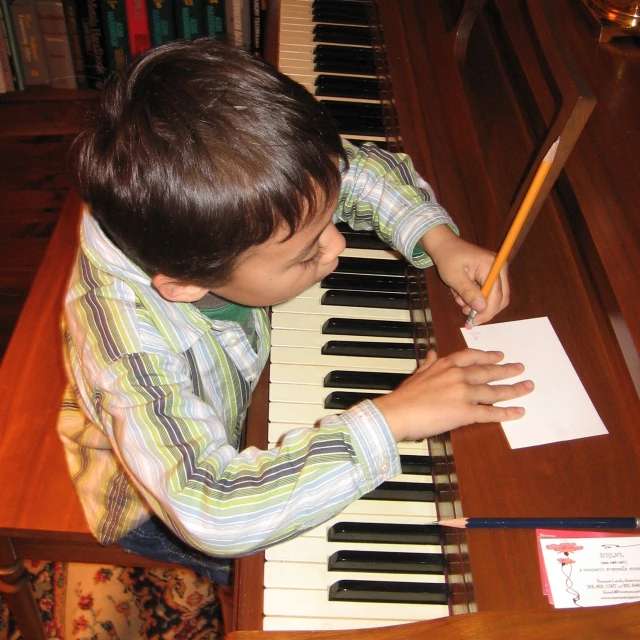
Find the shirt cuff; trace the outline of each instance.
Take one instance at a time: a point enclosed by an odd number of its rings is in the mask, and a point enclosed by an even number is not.
[[[400,460],[396,442],[386,420],[374,403],[369,400],[364,400],[346,411],[339,416],[346,425],[353,437],[352,443],[361,467],[366,485],[366,491],[371,491],[382,482],[401,473]]]
[[[394,240],[394,244],[411,264],[418,268],[426,268],[434,264],[431,258],[418,244],[421,238],[432,229],[446,223],[456,235],[460,235],[458,229],[444,208],[436,202],[422,203],[399,223]]]

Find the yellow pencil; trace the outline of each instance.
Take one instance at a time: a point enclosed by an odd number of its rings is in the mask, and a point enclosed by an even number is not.
[[[561,138],[558,138],[551,147],[543,159],[507,234],[487,277],[481,288],[482,295],[488,297],[499,274],[507,259],[530,212],[534,202],[552,165]],[[478,313],[473,309],[466,318],[465,327],[469,330],[473,325],[473,319]]]

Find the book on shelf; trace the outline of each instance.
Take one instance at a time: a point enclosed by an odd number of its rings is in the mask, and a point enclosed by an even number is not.
[[[65,18],[62,0],[36,0],[35,4],[39,28],[42,41],[45,60],[49,74],[50,86],[54,88],[62,88],[77,89],[77,83]]]
[[[84,49],[85,65],[85,73],[87,84],[90,88],[99,89],[103,86],[109,72],[106,50],[105,33],[99,4],[100,0],[80,0],[77,5],[78,15]]]
[[[231,44],[244,49],[247,51],[252,51],[252,35],[251,37],[252,11],[251,0],[225,0],[225,9],[227,40]]]
[[[151,41],[152,47],[174,41],[177,37],[176,24],[176,15],[175,0],[147,0],[148,17]]]
[[[16,90],[11,58],[9,41],[5,23],[4,14],[0,6],[0,92],[3,93]]]
[[[176,14],[177,36],[180,39],[192,40],[206,35],[205,12],[205,4],[208,0],[176,0]]]
[[[127,28],[129,40],[129,47],[130,55],[132,59],[150,48],[151,44],[149,24],[146,0],[125,0],[125,4]]]
[[[78,1],[83,2],[83,0],[62,0],[68,36],[76,78],[78,88],[86,88],[87,86],[85,71],[85,54],[79,15],[78,14]]]
[[[267,7],[267,0],[251,0],[251,37],[252,53],[258,56],[262,56],[262,46],[264,35],[265,16]]]
[[[15,89],[20,90],[25,89],[24,72],[19,52],[18,42],[15,29],[12,18],[8,0],[0,0],[0,14],[2,21],[3,32],[6,37],[6,41],[8,46],[8,53],[10,68]]]
[[[39,28],[35,4],[35,0],[8,0],[11,13],[10,17],[13,23],[25,85],[30,86],[45,85],[49,83],[50,79],[45,59],[42,39]]]
[[[225,10],[225,5],[224,0],[205,0],[205,12],[206,34],[210,37],[217,40],[224,40],[226,35]]]
[[[125,67],[130,57],[127,28],[125,0],[99,0],[105,37],[108,67],[110,71],[114,71],[119,70]]]

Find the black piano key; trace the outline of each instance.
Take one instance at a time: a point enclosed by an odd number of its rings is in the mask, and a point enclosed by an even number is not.
[[[331,393],[324,399],[324,408],[326,409],[345,410],[357,403],[367,399],[373,399],[379,397],[380,394],[372,393],[363,393],[343,391],[336,391]]]
[[[435,484],[429,483],[391,482],[391,481],[381,483],[377,488],[359,498],[365,500],[377,500],[425,502],[435,502]]]
[[[355,232],[345,231],[343,234],[347,248],[382,250],[389,249],[389,246],[374,233],[372,232]]]
[[[392,390],[396,388],[405,380],[409,377],[408,374],[379,372],[351,371],[334,370],[325,376],[323,383],[324,387],[333,388],[377,389],[384,390]]]
[[[345,257],[340,257],[338,266],[334,272],[345,273],[377,274],[401,276],[406,274],[407,264],[400,260],[369,258]]]
[[[331,586],[329,590],[329,601],[340,601],[421,604],[427,605],[432,604],[447,604],[448,600],[447,586],[443,584],[399,582],[386,582],[347,580],[341,580]]]
[[[329,335],[339,335],[406,338],[413,338],[414,326],[412,322],[392,321],[383,321],[352,318],[330,318],[323,323],[322,334]]]
[[[415,359],[415,348],[413,343],[368,342],[360,341],[329,341],[322,346],[321,351],[322,355],[332,355],[352,357],[368,357],[385,358],[406,359],[410,360]]]
[[[324,23],[348,25],[354,26],[369,27],[369,21],[367,7],[359,3],[322,3],[314,4],[312,8],[312,21],[316,23]]]
[[[327,533],[327,541],[332,542],[350,542],[374,544],[413,544],[440,545],[442,541],[442,534],[441,527],[437,525],[427,525],[392,523],[341,522],[340,522],[332,526]]]
[[[440,554],[370,551],[348,550],[341,550],[331,555],[328,561],[328,571],[349,571],[387,573],[427,574],[442,574],[444,569],[444,556]]]
[[[396,309],[400,309],[409,310],[409,299],[406,294],[402,294],[387,292],[375,292],[357,291],[327,290],[323,295],[321,299],[321,305],[361,307]]]
[[[330,110],[335,117],[354,117],[366,119],[378,120],[382,121],[383,114],[381,105],[372,103],[335,101],[331,100],[323,100],[322,104]]]
[[[314,82],[315,86],[314,94],[319,97],[326,96],[343,97],[357,99],[363,99],[380,100],[380,93],[378,84],[376,79],[370,78],[359,78],[321,74],[316,77]]]
[[[385,133],[385,124],[381,105],[368,103],[341,102],[330,100],[321,100],[322,104],[327,108],[335,120],[340,131],[346,134],[380,136],[384,137]]]
[[[313,29],[313,40],[316,42],[324,42],[355,45],[372,46],[371,29],[355,26],[350,26],[330,24],[316,24]]]
[[[431,475],[433,468],[433,459],[429,456],[423,456],[407,454],[401,454],[400,459],[402,471],[403,474],[414,475]]]
[[[321,288],[330,289],[372,291],[400,293],[407,295],[407,290],[408,286],[407,281],[404,277],[377,275],[350,274],[336,273],[334,272],[322,280],[320,284]]]

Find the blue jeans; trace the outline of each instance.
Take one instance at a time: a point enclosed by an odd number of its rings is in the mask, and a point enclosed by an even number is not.
[[[230,559],[208,556],[184,543],[160,520],[154,517],[116,542],[126,550],[159,561],[179,564],[211,580],[214,584],[227,585],[231,584],[231,576],[232,560]]]

